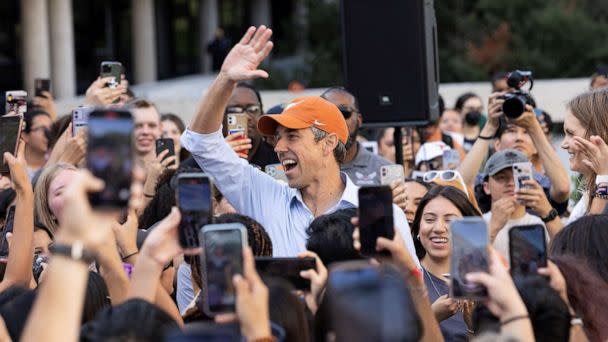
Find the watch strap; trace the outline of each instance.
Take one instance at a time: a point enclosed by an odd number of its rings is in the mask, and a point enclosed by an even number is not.
[[[85,250],[83,243],[80,241],[76,241],[71,244],[73,245],[61,244],[53,244],[50,249],[51,253],[55,255],[59,255],[67,257],[72,259],[76,261],[82,261],[88,264],[92,263],[95,259],[95,255],[89,251]]]
[[[554,208],[552,208],[548,214],[548,215],[540,219],[545,223],[547,223],[555,219],[559,215],[556,209]]]

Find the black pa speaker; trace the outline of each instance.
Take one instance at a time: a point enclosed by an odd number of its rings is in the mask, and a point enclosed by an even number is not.
[[[341,0],[341,8],[343,39],[343,51],[346,83],[347,89],[357,97],[364,120],[364,125],[370,127],[423,125],[439,117],[438,89],[439,79],[435,14],[433,0]]]

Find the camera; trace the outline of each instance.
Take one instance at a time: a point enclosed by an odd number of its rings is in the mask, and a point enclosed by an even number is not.
[[[532,99],[529,93],[533,86],[532,71],[525,71],[515,70],[508,75],[507,82],[508,86],[516,90],[507,93],[501,97],[504,101],[502,108],[503,113],[509,118],[515,119],[522,115],[525,110],[525,104],[532,104]],[[528,81],[530,85],[527,91],[521,89]]]

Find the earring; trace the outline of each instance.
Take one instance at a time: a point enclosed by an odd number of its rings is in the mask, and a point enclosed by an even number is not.
[[[417,240],[420,240],[420,234],[419,234],[416,236]]]

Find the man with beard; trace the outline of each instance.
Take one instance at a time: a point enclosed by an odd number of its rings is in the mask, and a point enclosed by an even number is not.
[[[349,135],[348,140],[345,146],[347,150],[344,160],[339,169],[348,175],[351,180],[358,186],[375,185],[380,185],[380,169],[382,166],[392,164],[391,162],[378,155],[374,154],[362,147],[360,143],[356,141],[358,131],[362,124],[362,116],[359,110],[358,102],[355,96],[342,87],[332,87],[324,92],[321,97],[336,105],[344,117],[349,131]]]

